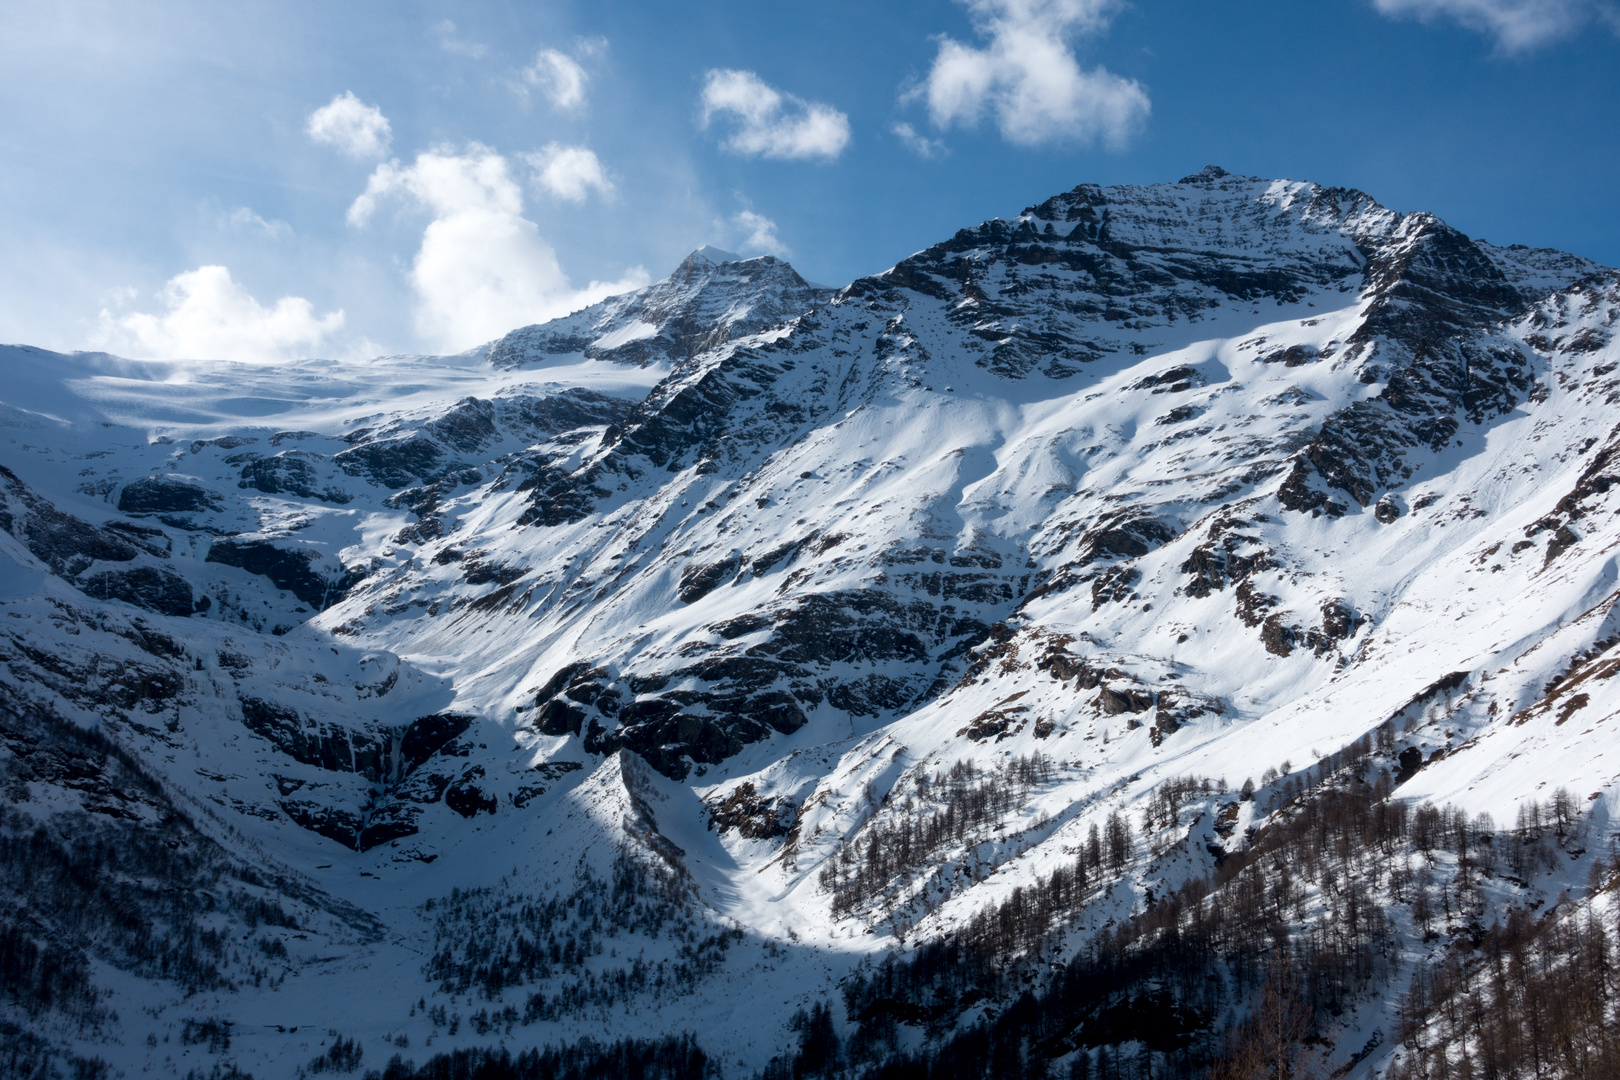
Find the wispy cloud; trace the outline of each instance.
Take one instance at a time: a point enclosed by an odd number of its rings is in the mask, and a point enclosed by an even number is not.
[[[225,266],[207,265],[171,277],[157,297],[165,309],[159,314],[139,313],[118,314],[103,308],[94,342],[100,347],[145,358],[184,359],[217,359],[270,362],[308,355],[342,327],[346,318],[341,310],[317,317],[308,299],[285,296],[266,308],[233,279]]]
[[[749,70],[712,69],[707,73],[702,94],[702,124],[706,129],[717,114],[729,115],[735,122],[735,129],[723,146],[741,155],[783,159],[837,158],[850,142],[850,127],[847,115],[825,104],[810,102],[775,90]]]
[[[474,59],[481,59],[489,50],[485,44],[464,39],[457,35],[457,25],[447,18],[434,26],[431,31],[432,36],[436,38],[444,51]]]
[[[571,54],[552,48],[540,49],[533,62],[522,72],[523,86],[540,89],[554,109],[562,111],[576,110],[585,105],[590,77],[583,63],[599,56],[608,49],[606,39],[579,39]]]
[[[358,159],[375,159],[387,156],[391,141],[391,126],[378,107],[363,103],[351,92],[345,91],[326,105],[312,112],[307,121],[306,132],[314,142],[332,146],[345,155]]]
[[[930,139],[917,132],[910,123],[900,122],[891,126],[891,131],[907,149],[925,159],[935,159],[950,153],[942,140]]]
[[[266,219],[247,207],[239,207],[226,215],[222,215],[223,224],[233,231],[258,235],[277,241],[290,238],[293,234],[292,226],[285,221],[277,219]]]
[[[605,197],[613,192],[613,186],[595,153],[584,147],[569,147],[553,142],[537,152],[524,155],[524,159],[531,167],[535,181],[541,189],[558,198],[575,203],[582,203],[592,190]]]
[[[1151,110],[1148,94],[1136,81],[1122,78],[1102,68],[1082,69],[1069,42],[1073,38],[1098,35],[1107,27],[1117,0],[964,0],[977,31],[987,42],[980,48],[941,36],[938,52],[924,83],[908,96],[925,98],[934,124],[942,128],[957,124],[973,127],[990,113],[1004,138],[1022,147],[1061,142],[1087,143],[1099,141],[1112,148],[1122,147],[1146,121]]]
[[[785,257],[792,253],[778,236],[776,223],[770,218],[750,210],[743,210],[733,217],[732,224],[743,237],[739,245],[743,251],[763,252]]]
[[[1372,0],[1378,11],[1392,17],[1411,17],[1427,21],[1446,17],[1493,38],[1504,53],[1522,53],[1571,37],[1595,20],[1607,23],[1616,33],[1620,33],[1620,9],[1602,0]]]
[[[351,224],[364,226],[384,198],[401,197],[425,208],[432,215],[412,267],[411,281],[418,300],[416,323],[420,336],[444,350],[464,349],[518,327],[563,315],[607,296],[645,285],[649,276],[638,266],[617,282],[594,281],[581,289],[574,289],[535,223],[523,217],[522,190],[506,157],[475,142],[464,149],[440,148],[423,153],[409,167],[393,161],[378,166],[348,212]]]

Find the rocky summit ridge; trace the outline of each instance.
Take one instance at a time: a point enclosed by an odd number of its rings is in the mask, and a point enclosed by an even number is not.
[[[664,280],[455,356],[251,366],[0,348],[0,775],[4,775],[0,1017],[19,1068],[171,1074],[233,1067],[264,1078],[510,1049],[632,1037],[671,1074],[859,1075],[1018,1047],[1015,1074],[1087,1076],[1115,1061],[1200,1076],[1248,1015],[1266,1016],[1265,957],[1287,954],[1309,1013],[1296,1043],[1335,1076],[1391,1075],[1491,1041],[1411,997],[1476,977],[1461,954],[1532,911],[1549,929],[1616,910],[1607,854],[1617,786],[1620,501],[1620,273],[1570,254],[1473,240],[1429,213],[1397,213],[1360,191],[1232,175],[1213,166],[1173,184],[1078,188],[985,222],[835,291],[810,285],[783,260],[699,249]],[[1164,959],[1165,935],[1192,941],[1218,909],[1228,921],[1195,961]],[[1416,840],[1428,813],[1460,841]],[[1253,887],[1283,897],[1242,923]],[[1309,823],[1343,830],[1335,863]]]

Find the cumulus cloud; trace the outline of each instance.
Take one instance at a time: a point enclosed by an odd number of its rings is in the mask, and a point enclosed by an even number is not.
[[[589,149],[582,147],[568,147],[553,141],[541,150],[524,156],[533,171],[534,180],[545,191],[558,198],[575,203],[583,202],[593,189],[601,195],[611,194],[613,187],[596,155]]]
[[[315,142],[332,146],[348,156],[358,159],[375,159],[387,156],[391,140],[391,126],[378,107],[363,103],[351,92],[347,91],[335,97],[329,104],[312,112],[308,118],[306,130],[310,138]]]
[[[555,110],[574,110],[585,104],[589,76],[581,61],[591,59],[606,50],[606,39],[582,39],[576,43],[573,56],[553,48],[540,49],[535,59],[522,73],[525,85],[537,88],[546,96]]]
[[[96,344],[100,347],[148,358],[179,359],[217,359],[270,362],[308,355],[344,325],[344,314],[341,310],[317,317],[308,299],[284,296],[267,309],[236,282],[224,266],[206,265],[171,278],[157,296],[165,309],[161,314],[101,312]]]
[[[1374,0],[1375,7],[1383,14],[1394,17],[1413,17],[1427,21],[1439,18],[1450,18],[1467,27],[1495,38],[1499,48],[1508,53],[1524,52],[1572,36],[1595,18],[1604,21],[1620,34],[1620,15],[1613,4],[1594,0]]]
[[[943,156],[949,152],[943,141],[928,138],[919,133],[909,123],[901,122],[893,125],[891,131],[907,149],[925,159],[933,159]]]
[[[850,141],[850,127],[847,115],[829,106],[777,92],[751,71],[715,69],[708,71],[702,93],[702,124],[706,129],[717,114],[727,114],[736,121],[736,129],[723,145],[738,154],[782,159],[837,158]]]
[[[978,48],[944,36],[925,82],[911,95],[924,97],[936,126],[975,125],[987,114],[992,115],[1005,140],[1024,147],[1056,142],[1101,143],[1115,149],[1122,146],[1144,124],[1151,110],[1148,95],[1138,83],[1100,68],[1082,69],[1069,42],[1071,38],[1097,34],[1106,28],[1116,0],[963,0],[985,45]]]
[[[416,329],[425,340],[446,351],[463,349],[501,335],[514,328],[564,315],[605,297],[645,285],[649,276],[638,267],[616,283],[593,281],[582,290],[572,287],[550,245],[540,236],[537,225],[522,216],[522,191],[506,157],[475,142],[459,152],[447,147],[424,152],[409,167],[394,161],[379,165],[348,212],[350,224],[365,225],[384,198],[401,197],[424,208],[432,215],[410,273],[418,301]]]
[[[743,236],[740,245],[744,251],[759,251],[786,257],[791,253],[778,237],[776,223],[770,218],[749,210],[742,210],[733,219],[733,224]]]

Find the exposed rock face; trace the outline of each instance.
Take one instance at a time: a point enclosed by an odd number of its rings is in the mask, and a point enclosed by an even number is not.
[[[281,778],[281,808],[302,827],[360,851],[417,833],[415,803],[431,803],[443,798],[463,816],[471,816],[466,807],[494,810],[494,803],[481,797],[473,783],[484,771],[475,765],[453,782],[444,770],[423,770],[441,751],[454,757],[452,742],[472,725],[471,715],[445,714],[418,718],[404,727],[365,731],[306,721],[296,709],[247,695],[240,702],[243,725],[290,759],[331,772],[359,774],[372,784],[372,794],[364,806],[344,807],[295,795],[306,786],[303,782]]]
[[[63,513],[48,501],[35,493],[8,469],[0,465],[0,476],[6,505],[0,509],[0,527],[23,542],[33,554],[58,574],[73,577],[96,562],[129,562],[141,554],[137,547],[118,533],[97,528],[71,515]]]
[[[98,599],[121,601],[168,615],[187,616],[195,609],[192,589],[186,578],[171,568],[150,564],[168,557],[169,542],[161,530],[122,521],[98,528],[61,511],[21,482],[13,472],[0,467],[0,528],[22,540],[28,550],[56,573],[67,578],[88,595]],[[127,564],[139,561],[149,564],[94,570],[97,563]]]
[[[175,475],[155,475],[138,479],[125,486],[119,496],[118,509],[126,513],[147,515],[180,514],[223,509],[224,502],[221,496],[194,478]]]
[[[222,538],[211,543],[205,561],[239,568],[251,574],[261,575],[315,609],[323,609],[336,602],[354,581],[348,573],[329,575],[321,573],[319,556],[309,550],[283,546],[269,540],[255,539]]]
[[[772,800],[760,796],[751,782],[745,782],[736,786],[727,796],[710,807],[710,826],[723,833],[734,829],[743,837],[753,840],[766,840],[788,835],[794,823],[796,809],[789,800],[779,798]]]
[[[1276,481],[1275,509],[1337,516],[1412,478],[1411,453],[1437,453],[1465,423],[1483,424],[1513,408],[1529,391],[1528,359],[1508,344],[1487,342],[1489,327],[1523,310],[1530,299],[1488,251],[1428,215],[1395,215],[1358,191],[1259,182],[1214,170],[1159,188],[1079,188],[1029,209],[1015,222],[991,221],[852,285],[776,339],[756,339],[680,365],[577,465],[539,467],[522,485],[530,500],[519,524],[547,530],[580,525],[659,475],[723,479],[724,497],[703,502],[716,521],[713,537],[689,516],[682,527],[698,542],[673,591],[680,604],[712,603],[755,575],[793,566],[794,591],[840,564],[867,567],[859,592],[813,590],[795,601],[753,607],[710,624],[720,641],[693,639],[634,691],[614,691],[628,710],[594,719],[603,733],[592,736],[584,716],[560,704],[545,722],[600,748],[645,747],[676,776],[681,755],[700,766],[767,735],[772,725],[718,720],[767,687],[803,707],[877,716],[916,701],[995,620],[1024,604],[1087,584],[1093,610],[1141,602],[1141,560],[1173,540],[1213,501],[1229,503]],[[766,510],[781,496],[782,478],[762,479],[775,447],[790,447],[830,416],[870,400],[875,388],[925,393],[961,361],[1001,379],[1068,379],[1093,366],[1200,336],[1203,325],[1246,314],[1258,304],[1331,308],[1360,299],[1359,320],[1331,340],[1276,342],[1258,334],[1242,344],[1260,364],[1282,371],[1350,363],[1351,385],[1380,387],[1263,446],[1253,443],[1215,466],[1225,485],[1074,521],[1048,522],[1067,555],[1035,575],[1021,543],[966,551],[930,547],[923,532],[884,538],[884,555],[850,559],[846,536],[829,529],[746,550],[721,540],[719,523],[747,521],[746,501]],[[1181,558],[1188,596],[1206,597],[1237,586],[1240,616],[1272,656],[1341,639],[1292,622],[1251,579],[1281,564],[1253,530],[1272,519],[1257,505],[1254,520],[1227,513],[1201,525],[1202,544]],[[1175,363],[1130,382],[1128,392],[1167,402],[1154,419],[1160,447],[1211,434],[1209,402],[1236,388],[1218,363]],[[791,485],[800,492],[826,481],[812,469]],[[677,701],[654,687],[686,679]],[[558,337],[549,346],[566,352],[584,347]],[[868,669],[827,677],[839,664]],[[1525,281],[1523,258],[1509,268]]]
[[[349,503],[351,496],[340,487],[330,486],[320,487],[322,480],[318,456],[294,449],[268,457],[255,457],[243,465],[239,487],[251,488],[270,495],[286,494],[340,504]]]
[[[350,447],[337,453],[332,460],[347,474],[390,489],[446,482],[480,484],[485,477],[469,461],[486,458],[488,450],[507,440],[520,440],[523,447],[537,440],[594,427],[607,427],[622,417],[630,406],[621,399],[577,387],[548,397],[515,396],[497,402],[467,397],[443,413],[427,418],[401,418],[380,425],[355,428],[343,437]],[[520,458],[507,466],[525,473],[537,468]]]
[[[1238,623],[1266,655],[1338,657],[1365,621],[1352,600],[1309,598],[1323,620],[1298,614],[1266,580],[1289,565],[1269,537],[1286,511],[1335,517],[1375,504],[1379,522],[1401,521],[1416,457],[1446,448],[1465,424],[1487,425],[1527,398],[1534,384],[1532,352],[1498,332],[1545,289],[1595,269],[1571,257],[1477,244],[1428,214],[1396,215],[1358,191],[1252,180],[1211,168],[1171,186],[1072,189],[1007,220],[984,222],[835,294],[811,287],[780,261],[697,252],[666,281],[552,323],[513,332],[488,350],[497,368],[570,355],[632,367],[667,365],[667,374],[638,402],[581,388],[540,396],[462,397],[451,406],[354,425],[329,458],[302,432],[276,432],[267,449],[234,454],[240,488],[332,507],[354,505],[344,475],[389,491],[384,506],[412,515],[391,539],[426,556],[383,574],[283,529],[213,539],[205,561],[255,574],[317,612],[343,605],[346,632],[363,632],[370,619],[449,613],[521,615],[559,629],[590,608],[604,627],[624,613],[684,604],[696,615],[692,629],[639,652],[614,635],[583,643],[576,674],[530,696],[537,731],[573,738],[594,755],[631,747],[672,778],[724,763],[748,746],[796,732],[822,713],[873,719],[900,714],[964,678],[970,653],[1003,618],[1079,595],[1100,619],[1151,608],[1163,585],[1144,571],[1163,552],[1175,553],[1174,590],[1196,600],[1230,597]],[[1157,350],[1171,359],[1128,375],[1109,392],[1143,411],[1129,449],[1183,473],[1195,453],[1203,476],[1098,493],[1093,482],[1122,451],[1095,427],[1073,426],[1066,449],[1019,447],[1024,477],[1050,472],[1038,511],[997,508],[1027,482],[953,445],[917,494],[882,483],[925,464],[901,457],[818,461],[806,456],[823,434],[892,399],[931,408],[949,383],[985,378],[990,389],[1124,369]],[[219,509],[219,496],[200,480],[160,473],[123,485],[118,498],[126,513],[184,515]],[[145,567],[95,576],[100,594],[178,614],[191,602],[180,579]],[[1291,386],[1240,416],[1239,360],[1263,372],[1342,371],[1340,398]],[[459,533],[463,506],[510,497],[521,501],[522,543]],[[105,529],[55,541],[57,560],[130,553],[127,535]],[[1154,695],[1108,683],[1096,698],[1105,716],[1152,709]],[[1577,528],[1548,519],[1547,564],[1580,541]],[[1176,351],[1227,326],[1237,335],[1228,355]],[[258,444],[246,438],[195,440],[191,459]],[[1260,305],[1301,312],[1295,322],[1254,330]],[[1218,432],[1253,427],[1265,409],[1300,413],[1240,438]],[[1583,355],[1604,345],[1586,328],[1567,345]],[[828,501],[853,507],[832,523],[815,519]],[[416,601],[446,579],[467,592]],[[974,485],[1004,494],[956,495]]]
[[[1151,692],[1128,688],[1115,689],[1104,685],[1099,692],[1098,702],[1102,712],[1107,715],[1117,715],[1127,713],[1139,713],[1152,709],[1155,703],[1154,696]]]
[[[188,580],[171,569],[147,566],[124,570],[108,570],[88,575],[79,582],[80,587],[87,595],[104,600],[118,600],[171,616],[191,615],[196,606],[192,589]]]

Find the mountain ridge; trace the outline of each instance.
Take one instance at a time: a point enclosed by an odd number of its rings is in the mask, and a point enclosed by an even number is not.
[[[946,1046],[976,1024],[1012,1024],[1021,990],[1057,994],[1037,973],[1090,956],[1108,925],[1148,925],[1159,900],[1256,857],[1305,801],[1377,789],[1382,803],[1497,814],[1501,828],[1555,785],[1587,795],[1582,852],[1560,825],[1562,863],[1476,887],[1481,920],[1574,888],[1588,911],[1613,901],[1584,882],[1620,792],[1601,748],[1616,641],[1613,486],[1619,274],[1571,255],[1477,243],[1427,213],[1396,214],[1358,191],[1233,175],[1212,167],[1170,185],[1072,188],[1005,221],[994,218],[835,291],[809,286],[785,261],[698,250],[664,281],[452,357],[382,357],[363,371],[323,363],[173,366],[8,349],[7,456],[0,479],[6,709],[36,709],[112,741],[225,849],[250,853],[300,888],[320,949],[278,931],[256,946],[292,979],[321,970],[357,996],[324,1025],[383,1050],[691,1033],[727,1072],[759,1073],[826,1014],[847,1070]],[[51,1039],[141,1073],[212,1061],[288,1076],[321,1050],[304,1035],[226,1048],[126,1041],[28,1018]],[[126,1029],[179,1038],[201,1023],[309,1001],[247,961],[203,1002],[149,983],[158,1013],[118,1008]],[[894,967],[920,946],[968,949],[1018,896],[1049,904],[966,1005]],[[1404,967],[1346,989],[1366,1014],[1317,1021],[1346,1076],[1392,1067]],[[1065,1070],[1141,1038],[1090,1041],[1104,1014],[1093,1009],[1043,1057]],[[1467,936],[1463,924],[1429,940],[1408,895],[1386,945],[1414,958]],[[1297,933],[1331,925],[1326,882],[1298,906]],[[1222,1029],[1211,1013],[1176,1045],[1209,1053]],[[380,945],[341,929],[351,908],[389,928]],[[36,780],[28,800],[48,822],[62,786]],[[1241,1007],[1248,976],[1211,960]],[[905,993],[870,989],[880,967]]]

